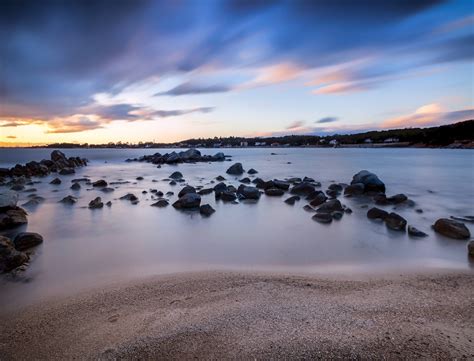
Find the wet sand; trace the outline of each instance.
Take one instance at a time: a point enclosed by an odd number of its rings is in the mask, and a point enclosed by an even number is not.
[[[474,358],[474,276],[472,272],[440,273],[352,278],[346,277],[304,276],[252,273],[207,272],[180,274],[155,277],[86,292],[71,297],[52,300],[0,315],[0,359],[168,359],[286,359],[291,358],[436,359]]]

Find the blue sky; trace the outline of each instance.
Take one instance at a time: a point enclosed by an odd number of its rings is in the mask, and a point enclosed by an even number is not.
[[[110,1],[106,0],[1,0],[0,6],[0,144],[47,143],[62,141],[101,143],[111,141],[174,141],[187,138],[236,135],[247,136],[278,134],[317,134],[444,124],[473,118],[474,1],[420,1],[332,0],[203,0],[199,1],[125,0]]]

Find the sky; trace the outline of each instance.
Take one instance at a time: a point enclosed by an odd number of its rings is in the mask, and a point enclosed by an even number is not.
[[[0,0],[0,145],[20,145],[65,142],[91,143],[155,141],[170,142],[199,137],[350,133],[371,130],[441,125],[474,118],[474,1],[410,0],[390,1],[366,0]]]

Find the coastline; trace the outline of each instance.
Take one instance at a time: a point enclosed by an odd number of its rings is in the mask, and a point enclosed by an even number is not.
[[[453,358],[474,357],[474,279],[472,271],[438,271],[431,272],[377,275],[373,276],[289,275],[272,273],[218,272],[185,273],[151,277],[122,283],[40,303],[0,315],[0,355],[2,359],[24,359],[35,355],[36,359],[93,358],[109,359],[124,358],[148,359],[153,358],[179,359],[195,357],[208,359],[235,358],[243,359],[320,358]]]

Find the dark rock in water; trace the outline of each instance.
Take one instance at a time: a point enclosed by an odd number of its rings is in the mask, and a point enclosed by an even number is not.
[[[308,194],[305,198],[306,200],[310,201],[318,197],[322,194],[324,197],[324,193],[322,191],[316,190]]]
[[[20,184],[16,184],[12,186],[9,188],[13,191],[20,191],[24,189],[25,187],[24,185]]]
[[[393,230],[400,231],[405,231],[407,223],[407,221],[402,217],[396,213],[392,212],[391,212],[384,220],[387,227]]]
[[[173,202],[173,207],[177,208],[178,209],[188,209],[197,208],[200,206],[201,198],[198,194],[194,193],[187,193],[181,197],[174,203]]]
[[[303,181],[302,183],[297,184],[291,188],[290,193],[298,195],[306,196],[315,191],[315,187],[311,184]]]
[[[328,188],[330,190],[337,191],[335,192],[340,192],[344,189],[343,188],[340,184],[332,183],[334,184],[330,184]]]
[[[240,179],[239,182],[247,184],[251,183],[251,180],[247,177]]]
[[[363,183],[355,183],[348,186],[344,189],[344,193],[346,196],[361,195],[364,193],[365,187]]]
[[[330,223],[332,222],[333,218],[331,214],[327,213],[317,213],[311,218],[314,220],[320,223],[326,223],[324,224]]]
[[[35,188],[28,188],[30,189],[25,189],[24,192],[26,193],[30,193],[35,192],[38,190]]]
[[[174,195],[174,192],[170,191],[168,191],[167,193],[166,191],[166,196],[168,196],[169,197]]]
[[[320,206],[322,204],[326,202],[328,198],[325,196],[323,192],[319,192],[310,202],[310,205],[314,207]]]
[[[51,154],[50,157],[53,162],[59,162],[65,160],[66,158],[65,154],[58,150],[54,150]]]
[[[388,216],[388,212],[386,212],[386,211],[376,207],[372,207],[374,208],[369,209],[367,213],[367,217],[370,219],[379,219],[386,220],[384,219]]]
[[[373,198],[374,202],[378,205],[388,205],[389,203],[385,194],[383,193],[378,193],[380,194],[376,194]]]
[[[42,201],[36,198],[33,198],[22,204],[20,205],[23,207],[34,207],[38,206],[41,202]],[[40,197],[38,198],[43,198],[41,197]]]
[[[310,177],[305,176],[303,179],[303,182],[306,182],[310,183],[315,182],[315,179],[314,179]]]
[[[237,192],[237,189],[232,185],[228,185],[227,187],[227,191],[233,192],[233,193]]]
[[[335,212],[331,212],[331,214],[332,218],[336,220],[339,220],[343,217],[344,213],[340,211],[333,211]]]
[[[169,182],[170,183],[168,184],[173,186],[177,184],[178,183],[174,180],[173,180]]]
[[[73,184],[70,188],[70,189],[75,190],[80,190],[81,188],[80,184],[78,183],[73,183]]]
[[[18,200],[18,195],[16,192],[10,191],[6,191],[8,192],[0,193],[0,211],[5,210],[16,207]]]
[[[127,193],[127,194],[121,197],[120,196],[120,200],[128,200],[132,202],[134,202],[138,201],[138,197],[135,195],[131,193]]]
[[[470,240],[472,241],[469,241],[467,246],[468,250],[468,254],[470,257],[474,257],[474,240]]]
[[[427,234],[413,226],[409,225],[407,229],[410,236],[417,237],[424,237],[428,236]]]
[[[300,196],[292,196],[288,198],[284,201],[286,204],[293,205],[294,205],[296,201],[300,201]]]
[[[8,238],[0,235],[0,272],[8,272],[26,263],[29,259],[28,255],[15,249],[13,242]]]
[[[57,185],[61,184],[61,179],[57,178],[54,178],[50,183],[50,184]]]
[[[474,217],[472,216],[464,216],[462,217],[450,216],[450,218],[458,221],[463,222],[474,223]]]
[[[335,190],[329,189],[326,192],[327,196],[333,199],[338,197],[340,194],[341,193]]]
[[[62,203],[71,205],[76,203],[77,202],[77,198],[70,195],[69,195],[65,197],[59,202]]]
[[[209,204],[205,204],[200,206],[200,214],[206,217],[208,217],[212,215],[215,211]]]
[[[113,188],[109,187],[105,187],[99,190],[103,191],[101,192],[108,193],[113,192],[116,190]]]
[[[27,212],[23,209],[19,207],[15,206],[8,209],[0,213],[0,230],[8,229],[17,227],[28,223],[27,217]]]
[[[72,168],[64,168],[59,171],[60,176],[61,175],[68,175],[75,174],[75,170]]]
[[[290,183],[288,182],[276,179],[275,179],[271,182],[273,182],[273,186],[275,187],[283,190],[286,191],[289,189],[290,185]]]
[[[212,188],[204,188],[198,191],[199,196],[200,195],[206,195],[211,193],[215,190]]]
[[[364,185],[364,192],[380,192],[385,193],[385,185],[375,174],[370,172],[366,170],[363,170],[358,173],[354,175],[352,180],[351,185],[360,183]]]
[[[250,169],[249,169],[247,173],[253,175],[251,174],[256,174],[259,172],[253,168],[252,168]]]
[[[36,246],[42,243],[43,242],[43,238],[40,234],[32,232],[21,232],[15,237],[13,241],[15,249],[19,251],[24,251],[28,249]]]
[[[267,182],[260,178],[256,178],[251,182],[256,185],[256,187],[260,189],[264,189],[266,187],[267,183]]]
[[[237,198],[236,194],[233,192],[226,190],[220,194],[220,199],[225,202],[231,202],[236,200]]]
[[[305,205],[303,208],[305,211],[310,212],[316,212],[316,210],[309,205]]]
[[[226,179],[222,176],[220,175],[215,178],[216,180],[222,182],[220,181],[225,181]]]
[[[353,212],[351,208],[347,207],[345,209],[344,207],[344,212],[348,214],[352,214]]]
[[[112,206],[112,202],[110,201],[109,200],[106,204],[107,207],[111,207]]]
[[[268,196],[281,196],[285,193],[284,190],[283,190],[279,188],[267,188],[269,189],[265,189],[265,194]]]
[[[158,201],[150,205],[154,207],[158,207],[162,208],[165,207],[169,205],[169,202],[167,200],[163,199],[159,199]]]
[[[441,234],[447,237],[455,239],[470,239],[470,230],[466,227],[464,223],[454,220],[446,218],[442,218],[437,220],[433,226],[433,228],[436,232]]]
[[[286,179],[288,183],[289,182],[291,184],[299,183],[302,182],[302,179],[298,177],[294,177]]]
[[[337,211],[343,211],[343,209],[342,205],[339,200],[335,199],[331,200],[330,200],[322,204],[317,210],[318,213],[331,213]]]
[[[227,169],[226,173],[228,174],[235,175],[239,175],[243,174],[244,170],[241,163],[236,163]]]
[[[221,182],[219,183],[213,187],[214,191],[216,194],[216,196],[220,196],[221,193],[227,190],[227,185],[225,183]]]
[[[102,180],[98,180],[92,183],[92,186],[95,187],[107,187],[108,183],[106,181],[101,179]]]
[[[423,213],[423,209],[419,208],[415,210],[417,213]]]
[[[93,209],[97,209],[102,208],[104,204],[103,204],[101,199],[100,197],[96,197],[95,199],[90,201],[88,207],[88,208]]]
[[[258,200],[260,197],[260,191],[255,187],[250,186],[240,185],[238,189],[237,188],[237,193],[245,199],[251,199]]]
[[[183,174],[181,172],[177,171],[173,172],[169,177],[169,178],[177,180],[177,179],[181,179],[183,178]]]
[[[178,196],[179,198],[188,193],[196,193],[196,189],[194,187],[187,185],[186,186],[182,188],[178,194]]]
[[[408,197],[404,194],[397,194],[393,196],[387,198],[387,201],[391,204],[399,204],[404,202],[408,200]]]
[[[139,181],[144,180],[144,177],[140,176],[135,178],[137,179],[135,180]]]
[[[87,178],[77,178],[72,180],[71,179],[71,183],[87,182],[86,183],[90,182],[91,181]]]

